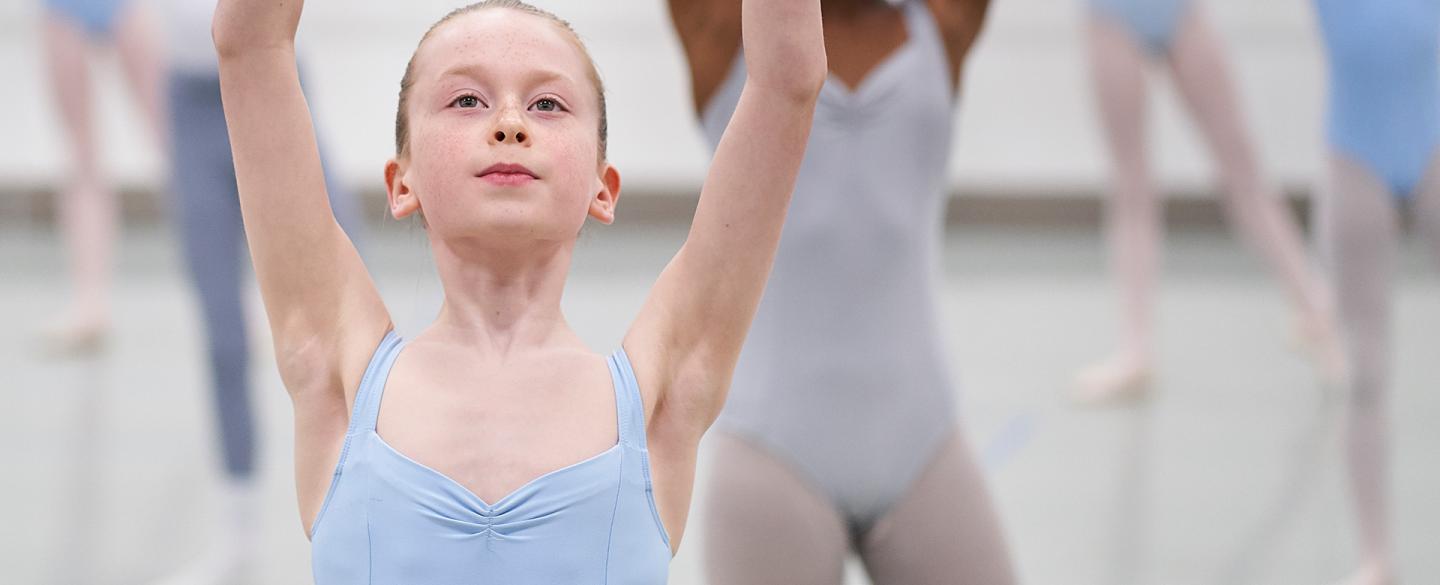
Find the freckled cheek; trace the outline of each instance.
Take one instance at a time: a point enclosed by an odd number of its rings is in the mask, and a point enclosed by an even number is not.
[[[585,140],[575,136],[567,136],[560,148],[559,155],[569,162],[577,162],[585,158],[585,152],[591,150]]]
[[[412,160],[426,185],[434,187],[442,186],[459,179],[473,163],[475,146],[464,134],[452,131],[426,133],[423,141],[412,142]]]
[[[555,194],[571,202],[573,197],[588,197],[591,186],[588,180],[593,174],[593,168],[595,164],[595,155],[591,148],[587,148],[585,141],[574,136],[567,136],[562,139],[556,138],[553,146],[547,154],[551,158],[550,165],[555,171],[552,181]]]
[[[426,153],[438,160],[449,161],[455,159],[463,159],[469,156],[479,145],[484,144],[484,138],[475,132],[468,132],[459,124],[452,125],[436,124],[429,132],[425,143]]]
[[[568,169],[573,169],[581,167],[588,169],[596,164],[598,153],[595,138],[572,131],[554,133],[552,139],[553,145],[551,151],[557,162],[561,163]]]

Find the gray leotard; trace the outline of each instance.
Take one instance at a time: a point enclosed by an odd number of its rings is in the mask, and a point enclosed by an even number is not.
[[[946,176],[954,109],[950,69],[939,29],[923,1],[903,6],[910,40],[881,64],[853,91],[831,77],[821,93],[808,146],[770,280],[737,367],[728,403],[718,428],[748,439],[790,464],[830,499],[856,530],[865,528],[902,496],[953,429],[953,393],[938,327],[937,294],[938,256],[942,242]],[[737,57],[733,70],[702,113],[702,126],[713,149],[736,107],[746,74],[742,58]]]

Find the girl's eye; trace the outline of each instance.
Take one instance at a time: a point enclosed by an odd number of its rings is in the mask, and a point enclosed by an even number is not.
[[[460,108],[476,108],[480,106],[480,102],[477,97],[469,95],[463,95],[454,100],[451,105]]]
[[[549,98],[542,98],[535,103],[532,107],[539,111],[548,112],[560,111],[562,108],[557,101]]]

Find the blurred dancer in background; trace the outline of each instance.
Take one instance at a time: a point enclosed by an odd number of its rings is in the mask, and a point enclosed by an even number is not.
[[[1009,554],[981,475],[955,414],[954,393],[937,322],[936,276],[942,242],[950,145],[964,61],[984,22],[987,0],[825,0],[822,4],[830,76],[820,95],[811,136],[773,272],[736,371],[728,405],[719,421],[707,508],[706,571],[712,585],[779,583],[801,585],[842,583],[844,559],[853,549],[877,584],[944,583],[1000,585],[1014,581]],[[690,65],[695,106],[710,146],[715,148],[737,105],[747,74],[740,46],[739,0],[670,0],[671,15]]]
[[[150,16],[142,2],[134,0],[45,0],[43,25],[44,53],[55,105],[69,142],[67,178],[60,192],[58,211],[60,229],[65,245],[72,292],[66,308],[39,334],[47,352],[64,354],[85,353],[101,348],[109,323],[112,251],[117,235],[119,211],[115,185],[101,168],[94,116],[97,101],[92,86],[91,66],[95,65],[97,44],[115,48],[125,77],[153,137],[162,142],[166,135],[163,118],[164,104],[160,86],[163,67]]]
[[[1338,381],[1343,362],[1327,287],[1309,266],[1297,223],[1287,215],[1276,188],[1265,179],[1247,131],[1218,36],[1197,0],[1090,0],[1088,38],[1102,124],[1113,166],[1108,228],[1113,269],[1121,291],[1123,329],[1120,347],[1105,359],[1079,373],[1074,398],[1086,404],[1137,398],[1148,390],[1154,365],[1153,318],[1154,283],[1158,268],[1163,218],[1146,150],[1147,67],[1157,61],[1168,67],[1219,168],[1227,214],[1246,242],[1258,249],[1281,279],[1299,315],[1300,335],[1317,360],[1324,378]]]
[[[1362,566],[1343,583],[1351,585],[1379,585],[1397,582],[1389,522],[1387,450],[1393,262],[1400,228],[1399,210],[1408,206],[1436,261],[1440,261],[1440,124],[1440,3],[1433,0],[1316,0],[1317,11],[1328,58],[1330,88],[1328,130],[1330,184],[1318,210],[1322,239],[1332,269],[1350,372],[1347,387],[1350,399],[1347,435],[1349,479],[1360,535]]]
[[[174,204],[172,215],[181,243],[186,267],[202,310],[215,418],[224,473],[213,535],[200,557],[162,581],[167,585],[245,582],[257,564],[259,492],[256,469],[255,417],[253,413],[246,312],[243,305],[247,259],[234,169],[220,93],[218,64],[210,31],[216,0],[167,0],[169,49],[168,94]],[[332,209],[353,240],[361,229],[353,199],[340,181],[328,176]]]

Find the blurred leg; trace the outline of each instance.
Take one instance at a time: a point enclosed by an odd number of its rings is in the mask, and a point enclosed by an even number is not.
[[[1387,417],[1392,299],[1392,265],[1398,231],[1398,220],[1391,194],[1382,182],[1365,167],[1337,155],[1332,160],[1332,193],[1323,202],[1322,233],[1334,264],[1334,274],[1345,349],[1349,363],[1349,409],[1346,440],[1350,489],[1358,523],[1364,557],[1363,568],[1347,582],[1356,585],[1376,585],[1391,582],[1391,548],[1389,539],[1388,506]]]
[[[957,431],[919,478],[908,494],[864,536],[859,552],[875,585],[1008,585],[1016,582],[1008,550],[982,474],[961,431]]]
[[[210,362],[211,379],[226,471],[234,478],[249,477],[253,471],[253,419],[250,402],[247,329],[242,299],[244,251],[243,227],[223,112],[220,105],[218,79],[214,85],[191,79],[175,92],[177,101],[173,120],[175,145],[173,182],[184,258],[203,312]]]
[[[843,563],[849,548],[848,531],[829,501],[817,492],[783,463],[742,439],[722,433],[715,433],[709,494],[705,502],[705,571],[709,585],[842,585]]]
[[[115,44],[126,79],[143,112],[160,152],[170,152],[167,142],[169,138],[166,98],[164,87],[164,60],[158,40],[159,32],[151,13],[146,10],[146,4],[132,0],[125,3],[116,23],[115,34]]]
[[[1355,378],[1356,405],[1353,411],[1349,438],[1350,480],[1362,540],[1361,547],[1364,554],[1360,568],[1345,581],[1344,585],[1383,585],[1397,582],[1393,561],[1388,519],[1390,511],[1387,495],[1388,485],[1387,404],[1388,356],[1387,352],[1379,356],[1381,363],[1358,368]],[[1440,264],[1440,154],[1432,157],[1425,177],[1416,190],[1414,204],[1415,224],[1431,251],[1433,260]],[[1371,177],[1356,176],[1352,181],[1361,182],[1367,189],[1376,189],[1379,183]],[[1381,341],[1388,341],[1388,329],[1377,333],[1387,336]],[[1346,172],[1359,174],[1359,170],[1351,169]],[[1388,309],[1383,318],[1389,319]],[[1389,349],[1381,346],[1376,351]]]
[[[62,188],[58,209],[62,235],[66,246],[68,265],[74,289],[67,309],[46,331],[47,344],[54,350],[64,352],[89,350],[98,346],[107,323],[113,246],[117,229],[117,196],[103,177],[99,165],[91,106],[92,96],[89,69],[89,43],[80,25],[61,15],[50,13],[45,16],[44,38],[46,59],[55,109],[59,115],[69,143],[70,179]]]
[[[332,211],[338,223],[359,251],[364,254],[368,235],[368,231],[361,214],[360,201],[352,190],[339,177],[333,164],[334,159],[330,157],[323,142],[320,149],[328,197]]]
[[[235,179],[217,79],[203,76],[175,76],[169,93],[172,158],[172,188],[183,255],[203,313],[214,411],[225,475],[219,499],[220,522],[208,546],[198,559],[162,582],[167,585],[232,583],[254,566],[257,543],[258,496],[254,470],[255,441],[248,359],[248,337],[243,307],[244,241]]]
[[[1145,80],[1146,56],[1134,36],[1119,22],[1098,15],[1090,19],[1089,44],[1095,85],[1106,142],[1113,166],[1112,189],[1108,203],[1108,234],[1112,269],[1121,292],[1123,329],[1121,346],[1115,354],[1080,374],[1076,399],[1087,402],[1104,402],[1142,390],[1151,367],[1154,283],[1158,266],[1162,225],[1157,195],[1145,149],[1145,122],[1147,99]]]
[[[311,119],[319,136],[318,146],[321,156],[323,171],[329,200],[333,215],[352,242],[363,255],[367,236],[367,230],[360,211],[360,201],[355,194],[339,176],[322,131],[319,119]],[[302,66],[300,73],[302,85],[309,87],[306,71]]]
[[[1342,375],[1343,358],[1327,288],[1309,264],[1298,225],[1283,206],[1276,189],[1265,180],[1245,125],[1244,118],[1218,36],[1199,7],[1194,5],[1180,23],[1170,57],[1177,85],[1218,164],[1225,188],[1225,205],[1230,220],[1246,242],[1258,250],[1282,280],[1286,290],[1302,316],[1307,339],[1315,344],[1323,376],[1337,383]]]

